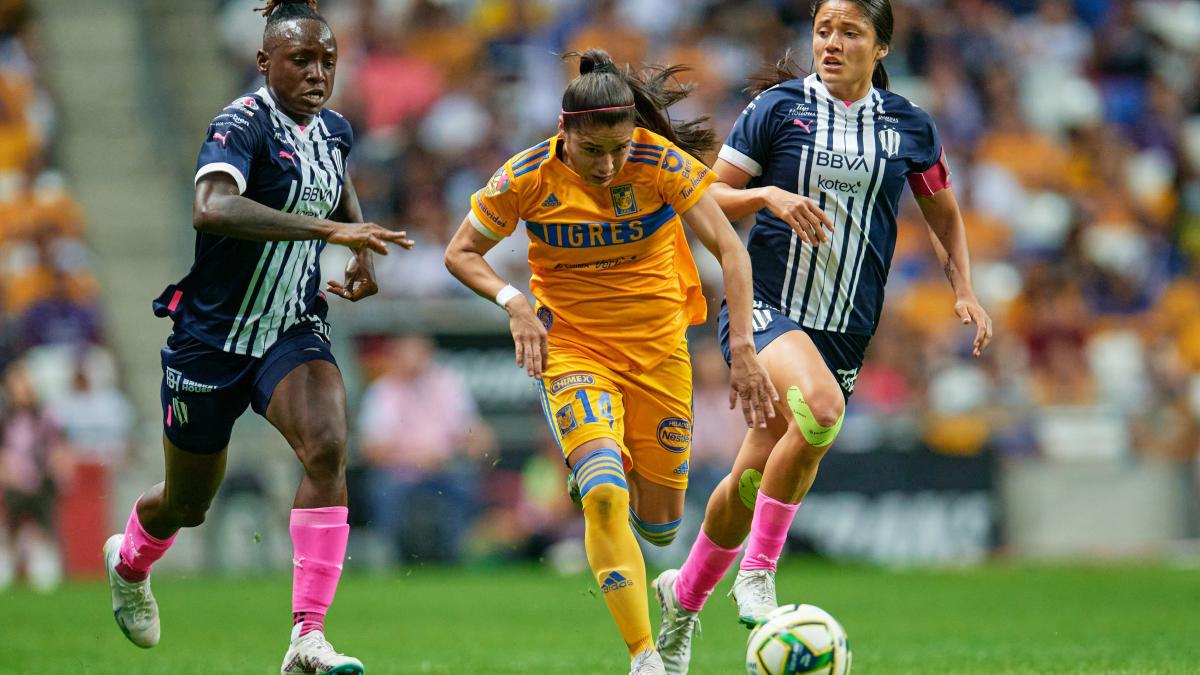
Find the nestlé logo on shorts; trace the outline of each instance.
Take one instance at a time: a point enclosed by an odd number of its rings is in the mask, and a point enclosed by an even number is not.
[[[691,422],[683,418],[672,417],[663,419],[658,426],[658,441],[663,448],[673,453],[683,453],[689,449],[691,440]]]

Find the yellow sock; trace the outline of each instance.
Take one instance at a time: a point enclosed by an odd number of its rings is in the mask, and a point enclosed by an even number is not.
[[[583,497],[585,524],[585,548],[590,565],[595,575],[605,601],[632,656],[652,647],[652,637],[649,618],[644,560],[628,522],[629,496],[627,489],[615,483],[601,483],[589,489]]]

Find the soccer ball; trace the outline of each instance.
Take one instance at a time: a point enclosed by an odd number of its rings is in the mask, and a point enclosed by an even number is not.
[[[788,604],[780,607],[769,614],[765,622],[753,630],[748,641],[746,660],[747,672],[751,675],[797,675],[801,674],[844,675],[850,672],[851,654],[845,630],[831,615],[816,606],[805,604]]]

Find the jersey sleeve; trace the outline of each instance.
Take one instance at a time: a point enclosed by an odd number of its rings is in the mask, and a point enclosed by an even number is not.
[[[240,194],[245,192],[253,160],[260,150],[263,140],[259,126],[254,119],[255,111],[235,102],[223,110],[210,124],[198,156],[195,183],[204,176],[213,173],[226,173],[234,178]]]
[[[775,128],[773,111],[776,103],[780,100],[780,94],[774,90],[769,90],[762,93],[747,105],[736,121],[719,153],[719,158],[732,164],[753,177],[761,176],[772,145],[771,141]]]
[[[918,119],[914,133],[914,137],[916,148],[909,163],[910,173],[924,173],[935,167],[943,157],[943,148],[939,133],[931,116],[922,109],[913,107],[918,114]]]
[[[468,217],[476,229],[486,237],[498,241],[512,234],[516,227],[520,218],[519,199],[518,191],[515,187],[515,178],[509,161],[495,172],[485,187],[473,194],[471,198],[471,209]]]
[[[329,113],[327,126],[331,135],[336,136],[342,151],[344,158],[348,158],[352,150],[355,141],[353,129],[349,122],[339,113],[330,109],[326,109],[325,112]]]
[[[659,166],[659,187],[660,197],[674,208],[677,213],[685,213],[700,199],[704,192],[716,179],[716,174],[703,163],[681,149],[673,146],[668,146],[662,162]]]

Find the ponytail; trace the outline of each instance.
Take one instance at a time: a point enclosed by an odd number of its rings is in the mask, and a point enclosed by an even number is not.
[[[691,84],[680,84],[674,81],[675,76],[689,69],[685,66],[648,66],[636,71],[628,66],[618,67],[604,50],[592,48],[581,53],[573,52],[565,54],[563,58],[578,57],[580,75],[568,84],[562,99],[563,127],[569,129],[577,129],[592,125],[609,126],[630,122],[663,136],[693,156],[700,157],[716,149],[717,139],[707,116],[685,121],[672,121],[666,113],[668,107],[685,98],[695,87]]]
[[[880,59],[875,66],[872,77],[872,85],[879,89],[888,90],[889,86],[889,76],[882,59]]]
[[[754,97],[771,88],[784,82],[800,78],[805,75],[793,61],[793,50],[788,48],[780,59],[773,64],[767,64],[757,73],[749,78],[749,83],[743,90],[751,96]]]

